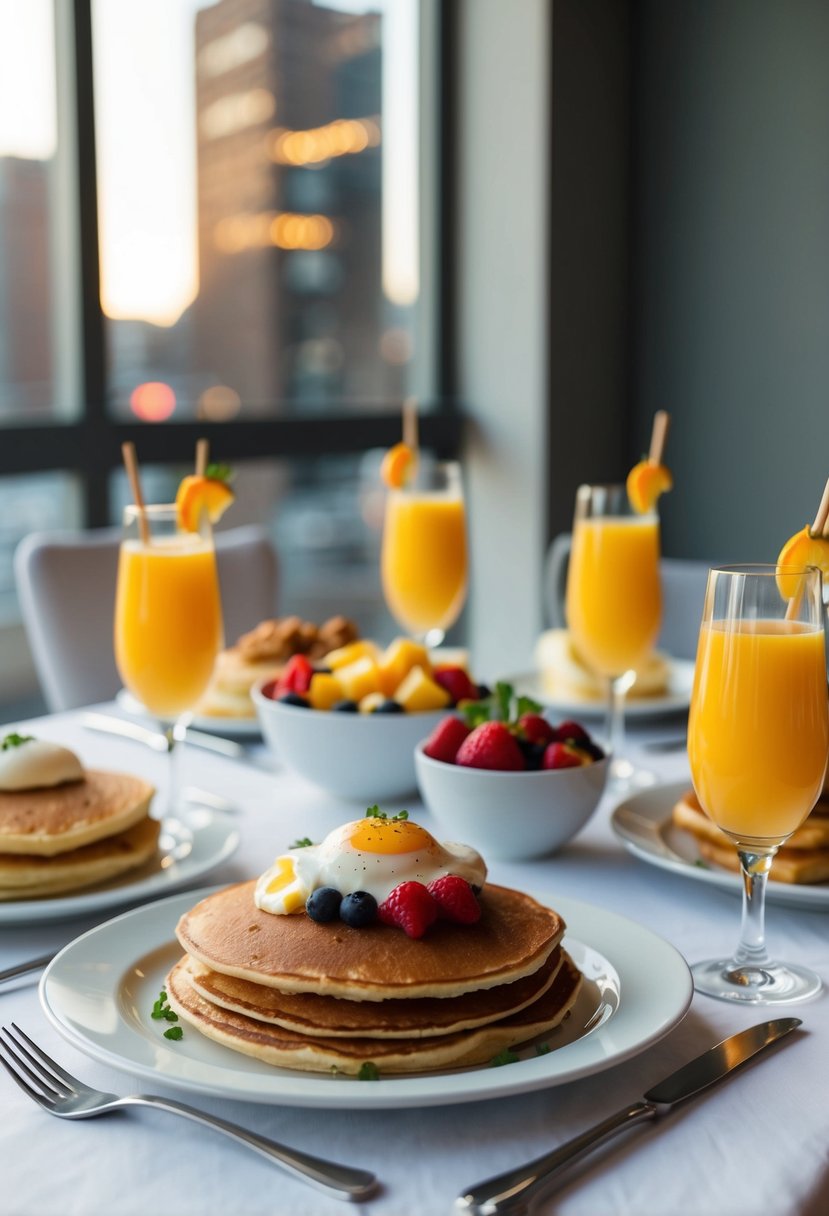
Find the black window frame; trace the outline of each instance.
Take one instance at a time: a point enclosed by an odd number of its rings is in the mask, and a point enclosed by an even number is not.
[[[12,421],[0,427],[0,476],[68,470],[79,482],[84,527],[105,526],[111,522],[110,476],[121,464],[121,445],[130,440],[139,447],[143,464],[189,464],[197,437],[206,436],[224,461],[260,460],[265,452],[284,458],[354,453],[395,443],[400,437],[400,401],[366,413],[350,412],[346,407],[301,415],[211,423],[200,421],[145,423],[119,421],[108,416],[105,320],[100,301],[91,0],[72,0],[72,52],[75,61],[73,106],[77,140],[77,183],[81,381],[81,410],[78,418],[30,424]],[[420,417],[420,441],[444,459],[460,455],[464,421],[456,390],[454,294],[451,252],[454,246],[456,110],[452,64],[457,24],[454,0],[436,0],[436,45],[434,49],[438,90],[435,159],[437,190],[434,297],[429,306],[435,310],[435,396],[423,405]]]

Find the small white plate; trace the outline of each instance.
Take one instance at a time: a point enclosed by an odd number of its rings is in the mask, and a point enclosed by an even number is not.
[[[261,732],[258,720],[254,714],[251,718],[223,717],[208,715],[195,715],[190,724],[195,729],[232,738],[261,738]],[[150,713],[142,703],[127,690],[122,688],[115,694],[115,701],[123,711],[131,716],[158,723],[159,719]]]
[[[92,1057],[157,1084],[163,1082],[184,1090],[242,1100],[303,1107],[376,1109],[439,1105],[491,1098],[554,1086],[602,1071],[634,1056],[668,1033],[683,1018],[692,998],[691,976],[683,958],[672,946],[642,926],[599,908],[556,896],[554,905],[569,925],[564,943],[588,979],[569,1019],[550,1036],[551,1052],[501,1067],[481,1067],[365,1082],[352,1078],[275,1068],[219,1045],[185,1025],[183,1040],[171,1042],[163,1038],[164,1024],[151,1019],[150,1012],[171,966],[182,954],[173,934],[178,918],[208,892],[186,893],[132,910],[84,934],[58,954],[42,976],[39,993],[44,1012],[64,1037]]]
[[[739,873],[725,870],[702,858],[693,835],[673,825],[671,814],[674,804],[691,786],[690,778],[680,782],[653,786],[620,803],[612,813],[611,824],[616,834],[631,854],[652,865],[741,896],[742,883]],[[789,884],[770,880],[767,885],[766,898],[768,902],[815,910],[829,909],[829,884]]]
[[[685,711],[689,709],[695,663],[689,660],[669,659],[668,664],[668,687],[664,694],[640,697],[628,696],[625,701],[625,718],[658,716]],[[541,703],[545,708],[553,710],[559,714],[595,718],[605,717],[607,712],[607,701],[574,697],[556,696],[544,689],[540,673],[534,672],[506,677],[506,682],[512,684],[516,693],[529,696]]]
[[[171,820],[163,820],[158,854],[136,870],[88,890],[74,894],[49,898],[0,902],[0,926],[67,919],[113,908],[125,903],[165,896],[183,885],[204,877],[209,871],[225,861],[237,850],[240,840],[239,832],[229,821],[227,815],[203,808],[194,808],[187,813],[187,824]]]

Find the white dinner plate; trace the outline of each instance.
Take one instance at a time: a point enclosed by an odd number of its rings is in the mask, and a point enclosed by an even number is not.
[[[553,1086],[602,1071],[641,1052],[672,1029],[686,1013],[693,993],[690,974],[683,957],[668,943],[640,925],[596,907],[556,896],[555,906],[568,923],[565,945],[588,979],[568,1021],[549,1036],[550,1052],[500,1067],[480,1067],[411,1076],[381,1078],[375,1082],[276,1068],[228,1049],[185,1025],[183,1039],[170,1042],[163,1037],[165,1023],[151,1020],[150,1013],[170,968],[182,954],[173,934],[178,918],[208,892],[186,893],[130,911],[80,936],[57,955],[41,978],[40,999],[45,1012],[61,1034],[90,1056],[156,1084],[162,1081],[185,1090],[243,1100],[293,1106],[371,1109],[439,1105],[492,1098]]]
[[[625,717],[630,718],[660,716],[689,710],[695,663],[689,660],[668,659],[668,685],[665,694],[641,697],[628,696],[625,701]],[[607,704],[605,700],[553,695],[543,687],[540,673],[534,672],[507,677],[506,682],[512,684],[516,693],[529,696],[556,713],[575,717],[602,718],[606,716]]]
[[[232,738],[261,738],[261,731],[258,720],[255,715],[250,718],[228,717],[195,714],[190,724],[195,729]],[[123,711],[131,716],[154,722],[158,721],[134,695],[122,688],[115,694],[115,701]]]
[[[187,824],[171,820],[163,820],[158,854],[139,868],[86,891],[51,898],[0,902],[0,925],[17,924],[61,920],[106,910],[128,902],[157,898],[167,895],[183,885],[202,878],[211,870],[228,859],[239,848],[239,831],[231,824],[226,814],[203,808],[194,808],[187,815]]]
[[[681,795],[692,787],[689,778],[681,782],[653,786],[620,803],[613,811],[611,822],[614,831],[631,854],[655,866],[741,896],[742,882],[739,873],[726,870],[702,858],[694,837],[689,833],[672,825],[672,808]],[[767,884],[766,901],[800,908],[829,909],[829,884],[790,884],[770,880]]]

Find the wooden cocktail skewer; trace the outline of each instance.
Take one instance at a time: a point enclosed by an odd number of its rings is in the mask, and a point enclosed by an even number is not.
[[[195,470],[197,476],[204,477],[207,469],[209,454],[209,440],[205,438],[201,438],[197,440]]]
[[[650,448],[648,458],[651,463],[662,464],[664,452],[670,421],[670,416],[666,410],[658,410],[654,416]]]
[[[810,529],[810,534],[816,537],[829,536],[829,479],[827,479],[815,517]],[[802,578],[797,592],[789,601],[786,613],[786,620],[794,619],[799,611],[803,591],[803,581]]]
[[[124,442],[122,446],[122,454],[133,497],[138,513],[138,522],[141,539],[144,544],[150,544],[150,532],[145,511],[145,504],[141,487],[137,458],[133,442]]]
[[[403,442],[411,449],[413,453],[417,454],[419,443],[418,410],[416,398],[410,397],[403,401],[402,409],[403,429]]]

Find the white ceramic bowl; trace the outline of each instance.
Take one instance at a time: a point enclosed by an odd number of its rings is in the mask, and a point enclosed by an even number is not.
[[[271,681],[263,679],[252,689],[252,696],[264,738],[282,762],[310,782],[336,796],[368,806],[416,794],[417,785],[413,752],[418,741],[431,732],[448,710],[390,715],[332,712],[287,705],[265,696],[261,689]]]
[[[464,842],[476,848],[486,857],[504,860],[521,860],[540,857],[554,852],[573,838],[587,823],[599,802],[608,778],[609,757],[575,768],[540,771],[495,771],[455,765],[433,759],[424,753],[425,738],[416,748],[415,761],[418,784],[423,801],[444,830],[445,838]]]

